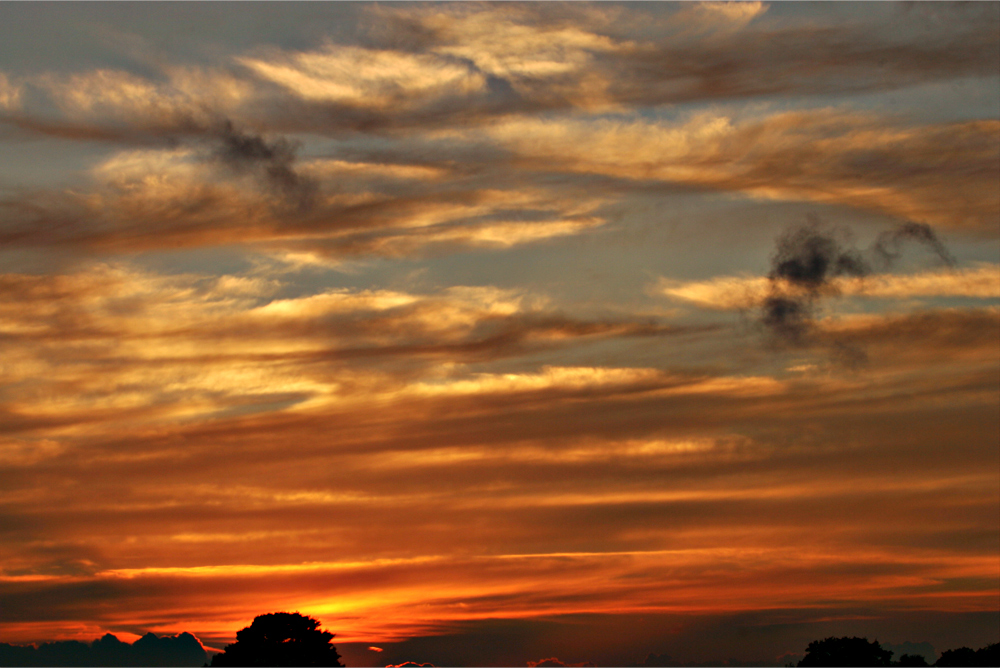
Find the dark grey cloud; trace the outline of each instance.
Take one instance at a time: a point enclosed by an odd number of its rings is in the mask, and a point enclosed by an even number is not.
[[[956,261],[929,225],[923,223],[907,222],[891,230],[881,233],[873,246],[873,251],[881,260],[884,265],[890,266],[902,256],[903,246],[910,242],[922,245],[937,256],[942,263],[948,266],[954,266]]]
[[[887,271],[901,258],[906,244],[915,243],[925,246],[945,265],[953,266],[955,261],[930,226],[922,223],[907,222],[881,234],[866,254],[851,246],[846,230],[825,226],[812,215],[808,225],[788,230],[778,239],[769,274],[770,292],[761,304],[760,323],[780,343],[795,345],[807,344],[813,331],[815,317],[820,299],[840,294],[834,279],[843,277],[862,278],[873,274],[873,258]],[[844,359],[863,360],[861,351],[842,348],[841,353]]]
[[[268,186],[303,210],[310,208],[314,203],[318,186],[314,180],[301,176],[294,168],[297,146],[283,137],[278,137],[269,141],[261,135],[237,129],[231,120],[226,120],[214,134],[219,144],[213,156],[237,173],[251,172],[259,176]]]
[[[857,250],[845,248],[836,231],[822,229],[818,220],[813,219],[810,225],[789,230],[779,238],[768,277],[771,284],[771,294],[765,298],[761,307],[761,322],[767,330],[784,342],[801,345],[812,326],[816,301],[822,296],[838,292],[830,281],[841,276],[862,277],[871,271]]]

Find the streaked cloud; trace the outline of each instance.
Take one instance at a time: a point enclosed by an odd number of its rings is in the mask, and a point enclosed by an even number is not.
[[[765,118],[736,122],[727,117],[708,114],[695,117],[681,125],[641,121],[547,121],[520,118],[490,129],[499,142],[512,148],[519,158],[544,170],[603,175],[640,181],[657,181],[690,187],[741,193],[751,197],[843,205],[882,212],[904,219],[942,225],[989,229],[1000,215],[996,160],[1000,125],[989,120],[932,127],[909,127],[869,116],[828,109],[776,114]],[[960,171],[964,177],[958,185],[942,175]],[[938,148],[944,144],[950,148],[944,155]]]
[[[285,87],[294,94],[311,101],[326,101],[356,106],[380,108],[391,105],[405,105],[446,94],[465,94],[480,91],[485,87],[485,78],[459,63],[446,61],[430,55],[417,55],[386,50],[330,46],[325,51],[293,54],[284,63],[279,55],[277,62],[250,58],[241,58],[237,60],[261,77]]]
[[[21,88],[15,84],[12,84],[6,74],[0,72],[0,107],[7,109],[12,109],[17,107],[21,96]]]
[[[947,647],[995,632],[1000,291],[1000,125],[996,120],[998,5],[742,3],[339,5],[254,3],[229,23],[221,6],[143,4],[126,13],[59,4],[40,13],[0,3],[0,161],[0,315],[0,632],[7,643],[190,633],[217,650],[260,612],[293,609],[319,618],[357,662],[522,665],[530,661],[635,665],[651,654],[693,664],[733,658],[752,665],[784,664],[808,634],[863,635]],[[798,308],[799,339],[779,340],[762,315],[768,306]],[[38,58],[20,52],[27,43],[50,46]]]
[[[831,281],[837,295],[886,299],[909,299],[923,297],[965,297],[981,299],[1000,299],[1000,266],[983,263],[974,267],[932,270],[913,274],[880,274],[859,278],[836,278]],[[655,293],[710,309],[735,310],[757,307],[768,292],[770,281],[764,276],[719,276],[706,281],[685,282],[661,277],[651,290]]]

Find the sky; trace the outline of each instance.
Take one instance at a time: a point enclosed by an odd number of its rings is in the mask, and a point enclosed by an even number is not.
[[[526,665],[547,658],[612,666],[715,662],[784,665],[815,639],[852,634],[933,653],[1000,642],[1000,3],[238,3],[0,3],[0,642],[15,644],[190,634],[213,653],[260,613],[294,610],[320,619],[348,664]]]

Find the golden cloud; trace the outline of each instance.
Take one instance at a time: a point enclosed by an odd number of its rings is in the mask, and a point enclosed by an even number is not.
[[[322,51],[298,53],[266,60],[251,58],[237,58],[238,62],[249,68],[261,77],[285,87],[294,94],[311,101],[329,101],[364,107],[385,107],[391,105],[412,104],[424,98],[446,95],[463,95],[481,90],[485,85],[483,76],[454,61],[446,61],[431,55],[417,55],[394,51],[330,45]]]
[[[840,295],[900,300],[924,297],[962,297],[984,299],[1000,299],[1000,266],[984,263],[972,267],[926,271],[912,274],[882,274],[861,278],[835,278],[831,280],[831,290]],[[720,276],[704,281],[685,281],[663,278],[650,288],[651,292],[709,309],[735,310],[758,307],[773,286],[788,291],[793,289],[781,281],[773,282],[762,276]]]
[[[654,180],[700,188],[738,192],[754,197],[847,205],[932,224],[983,229],[992,228],[1000,215],[1000,175],[995,158],[1000,148],[1000,121],[978,121],[921,127],[896,126],[871,116],[827,110],[792,112],[736,123],[724,116],[700,115],[680,126],[638,120],[634,122],[513,119],[489,129],[495,140],[515,151],[522,164],[542,165],[546,170],[605,175],[645,181]],[[962,179],[949,179],[946,175],[960,173]],[[945,154],[940,146],[950,146]]]

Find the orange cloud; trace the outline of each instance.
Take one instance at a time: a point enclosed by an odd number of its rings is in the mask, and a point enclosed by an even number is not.
[[[988,229],[1000,215],[1000,193],[995,159],[1000,124],[988,120],[932,126],[905,126],[866,115],[827,110],[791,112],[735,123],[728,117],[709,114],[698,115],[682,125],[648,122],[512,119],[489,130],[499,143],[511,147],[524,163],[543,164],[548,170],[613,176],[644,181],[653,180],[699,188],[738,192],[753,197],[846,205],[904,218],[949,226]],[[962,172],[961,180],[942,178],[945,174]],[[943,158],[938,148],[944,144],[952,147]]]
[[[735,271],[763,251],[754,235],[794,207],[827,207],[850,226],[892,218],[946,225],[963,262],[990,257],[999,207],[996,121],[975,104],[945,105],[934,85],[986,91],[998,65],[996,5],[959,6],[929,29],[918,9],[887,7],[855,20],[793,20],[763,3],[658,5],[511,5],[363,6],[351,43],[279,38],[296,49],[243,45],[185,53],[184,67],[151,50],[127,70],[74,62],[51,72],[5,70],[0,76],[2,148],[16,167],[0,198],[0,244],[10,265],[0,277],[0,610],[0,635],[9,642],[189,631],[219,647],[262,611],[293,609],[318,617],[338,638],[397,663],[396,643],[423,636],[571,618],[574,641],[593,619],[613,620],[599,643],[684,637],[698,620],[726,618],[742,629],[902,618],[971,624],[996,613],[997,473],[1000,275],[996,263],[832,281],[828,291],[848,298],[811,318],[808,345],[768,348],[733,310],[757,306],[769,290],[793,296],[795,286]],[[847,368],[826,358],[832,350],[865,350],[868,362]],[[514,658],[589,658],[553,644]],[[912,111],[912,118],[857,111],[861,107]]]
[[[860,278],[831,278],[831,287],[840,295],[887,299],[908,299],[924,297],[965,297],[981,299],[1000,299],[1000,266],[983,263],[973,267],[927,271],[911,274],[883,274]],[[705,281],[681,281],[662,278],[651,288],[651,292],[693,304],[703,308],[729,310],[756,307],[766,295],[771,283],[766,277],[743,276],[721,276]]]

